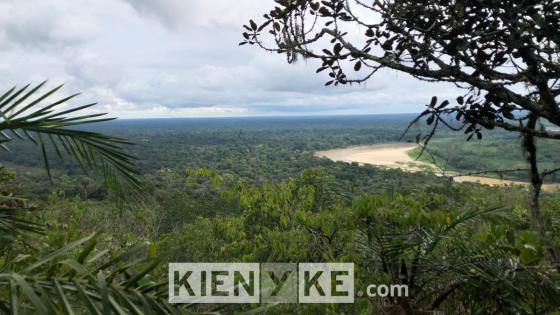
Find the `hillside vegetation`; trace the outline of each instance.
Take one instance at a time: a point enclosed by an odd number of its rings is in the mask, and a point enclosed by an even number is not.
[[[137,156],[147,194],[145,201],[118,209],[113,193],[107,190],[99,179],[82,174],[73,163],[52,161],[53,184],[49,183],[34,147],[18,143],[11,147],[24,154],[3,156],[5,163],[17,171],[17,177],[5,183],[2,190],[23,196],[44,210],[31,215],[48,226],[43,248],[55,250],[74,240],[96,233],[102,233],[92,251],[92,256],[106,249],[115,254],[148,241],[151,255],[155,255],[164,263],[152,270],[143,283],[155,283],[167,277],[166,262],[322,262],[354,262],[356,266],[356,287],[361,288],[372,283],[407,283],[416,278],[407,303],[418,309],[441,311],[448,314],[464,314],[456,306],[484,313],[494,310],[543,313],[558,309],[556,273],[544,269],[547,246],[560,247],[560,196],[545,192],[542,207],[549,239],[546,244],[531,230],[526,189],[517,187],[499,188],[474,184],[453,183],[429,173],[412,173],[331,161],[314,157],[313,150],[360,144],[392,142],[399,138],[408,117],[321,119],[280,119],[248,121],[228,120],[181,120],[125,121],[96,126],[100,130],[127,137],[138,144],[128,150]],[[298,313],[384,313],[387,300],[362,297],[353,305],[276,305],[267,311],[273,314]],[[493,160],[500,156],[493,146],[476,148],[467,144],[477,157],[493,151]],[[436,153],[447,145],[464,144],[461,139],[448,139],[433,142]],[[260,307],[255,305],[224,305],[219,309],[226,313]],[[193,311],[213,311],[216,305],[190,306]],[[44,249],[31,252],[37,260],[50,252]],[[71,251],[55,260],[59,262],[79,254]],[[504,156],[504,165],[511,157]]]

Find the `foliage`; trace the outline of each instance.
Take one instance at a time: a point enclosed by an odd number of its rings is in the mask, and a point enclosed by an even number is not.
[[[407,285],[410,289],[408,298],[391,298],[391,309],[411,313],[443,310],[447,313],[455,313],[459,306],[473,313],[480,312],[490,313],[503,311],[524,313],[530,307],[535,312],[542,312],[555,303],[556,285],[547,275],[528,271],[524,265],[536,263],[527,259],[522,250],[529,244],[535,244],[536,239],[532,236],[529,243],[523,237],[527,232],[520,232],[519,240],[515,241],[516,232],[506,225],[491,223],[504,220],[506,212],[498,208],[468,210],[458,214],[451,212],[426,211],[423,204],[411,198],[397,195],[393,198],[361,198],[355,202],[365,227],[359,241],[368,255],[368,271],[386,274],[390,282]],[[533,287],[537,282],[544,285],[537,288]],[[532,306],[534,300],[541,301]],[[476,241],[466,241],[472,237]],[[508,232],[510,239],[505,241]],[[491,295],[492,299],[484,298]]]
[[[44,245],[46,227],[38,221],[34,213],[37,208],[24,198],[15,197],[7,183],[14,177],[2,167],[0,179],[3,185],[0,206],[0,311],[11,314],[30,313],[47,314],[74,313],[107,314],[113,313],[154,314],[178,314],[189,313],[185,308],[173,307],[166,302],[167,282],[153,281],[149,275],[159,262],[152,244],[146,254],[141,254],[142,249],[146,249],[146,244],[141,244],[119,253],[96,249],[98,232],[74,241],[64,242],[53,248]],[[25,104],[45,83],[44,82],[27,92],[28,85],[18,90],[12,88],[0,97],[0,115],[4,119],[0,124],[0,129],[3,139],[2,147],[8,151],[6,144],[11,141],[8,132],[21,139],[26,139],[40,146],[47,170],[51,178],[49,162],[45,147],[50,144],[61,158],[62,148],[85,170],[98,170],[104,177],[106,184],[121,186],[121,193],[129,186],[128,193],[140,193],[142,185],[136,177],[137,173],[132,165],[133,157],[123,152],[121,145],[127,141],[94,132],[72,129],[68,127],[108,120],[100,118],[101,114],[66,117],[67,114],[75,114],[94,105],[86,105],[57,112],[56,107],[63,104],[75,96],[67,97],[42,107],[42,102],[61,88],[55,88]]]
[[[489,313],[543,313],[557,311],[558,278],[547,258],[547,244],[531,230],[526,190],[520,187],[501,188],[465,183],[453,183],[428,173],[410,173],[331,161],[314,157],[311,151],[346,145],[396,141],[412,116],[385,117],[228,120],[128,121],[87,126],[89,130],[110,132],[142,144],[127,148],[127,154],[136,155],[143,174],[139,179],[146,188],[146,201],[132,209],[118,209],[112,196],[97,179],[78,173],[79,166],[53,160],[50,164],[53,180],[51,185],[42,172],[42,165],[32,160],[43,156],[32,147],[15,140],[10,144],[12,150],[25,153],[21,162],[9,154],[1,157],[19,173],[1,172],[3,197],[18,196],[18,209],[29,209],[9,219],[19,218],[24,223],[42,222],[29,227],[38,230],[8,230],[22,232],[5,238],[4,248],[21,255],[0,254],[2,261],[12,260],[8,273],[21,276],[39,298],[36,305],[64,313],[65,306],[60,297],[65,296],[75,313],[87,312],[87,297],[80,296],[76,286],[83,287],[99,311],[103,313],[102,284],[104,279],[109,294],[125,313],[135,313],[127,300],[144,312],[142,298],[152,305],[167,308],[162,280],[167,278],[166,262],[296,262],[313,261],[354,262],[356,266],[356,288],[364,290],[368,284],[398,284],[416,278],[409,300],[359,297],[353,305],[187,305],[168,312],[206,312],[218,309],[224,313],[249,311],[276,314],[299,313],[363,313],[382,314],[389,311],[413,310],[418,313],[435,310],[450,314]],[[543,222],[550,244],[556,248],[560,242],[557,226],[559,200],[557,194],[547,192],[543,197]],[[20,312],[25,313],[36,307],[22,288],[18,287]],[[0,299],[10,308],[10,289],[2,287]],[[499,134],[503,148],[515,146],[515,139]],[[148,270],[135,284],[125,289],[128,280]],[[67,261],[78,261],[82,252],[91,251],[79,266]],[[24,270],[46,258],[46,262],[28,272]],[[458,138],[449,133],[441,146]],[[61,284],[62,296],[56,289],[55,279]],[[135,252],[113,259],[130,250]],[[422,259],[414,263],[419,252]],[[99,268],[111,260],[113,264]]]
[[[450,314],[480,313],[542,313],[557,309],[558,284],[550,265],[543,264],[544,248],[538,236],[529,229],[527,210],[518,206],[524,195],[519,194],[519,201],[509,197],[516,192],[464,186],[460,184],[429,186],[404,195],[398,193],[376,195],[363,194],[344,199],[337,190],[324,185],[330,178],[324,171],[310,168],[286,183],[266,183],[259,187],[241,188],[240,198],[243,209],[242,215],[200,218],[164,236],[158,246],[169,261],[258,262],[312,261],[356,262],[356,288],[360,289],[372,283],[405,284],[410,285],[411,295],[402,299],[359,298],[352,310],[358,312],[404,311],[415,314],[437,310]],[[312,307],[303,305],[273,307],[272,313],[309,313]],[[341,305],[330,305],[323,308],[338,313],[350,310]],[[326,195],[332,198],[320,208],[315,208]]]
[[[459,141],[455,138],[439,138],[431,142],[428,150],[430,151],[420,156],[421,148],[415,149],[410,155],[414,158],[419,158],[425,162],[432,163],[434,157],[438,165],[447,167],[446,171],[452,171],[464,173],[480,173],[490,177],[498,177],[528,181],[528,173],[527,164],[524,158],[522,149],[519,143],[513,139],[502,136],[490,136],[478,142],[466,142]],[[539,144],[539,165],[544,170],[553,170],[560,162],[556,153],[555,140],[540,139]],[[547,178],[548,181],[558,181],[557,175],[554,174]],[[486,172],[492,170],[494,172]]]
[[[559,40],[557,33],[560,23],[560,4],[556,1],[429,1],[425,2],[381,0],[368,3],[358,0],[276,0],[277,6],[264,15],[264,21],[260,24],[251,19],[246,26],[241,45],[256,45],[264,50],[286,55],[289,64],[301,57],[321,61],[317,72],[327,71],[330,77],[326,85],[363,83],[383,69],[397,70],[428,82],[449,82],[464,90],[464,94],[458,96],[455,103],[433,96],[426,109],[410,123],[409,128],[424,119],[431,129],[426,135],[418,134],[417,142],[423,144],[420,157],[440,126],[466,133],[468,141],[474,138],[483,139],[482,129],[492,130],[496,128],[519,134],[531,186],[530,208],[532,229],[539,234],[553,265],[559,265],[560,256],[554,245],[549,241],[541,208],[541,193],[544,180],[560,170],[557,165],[541,170],[537,138],[560,139],[560,112],[558,102],[560,95]],[[493,170],[501,175],[505,170],[501,167]],[[363,35],[357,34],[355,29],[364,29]]]
[[[452,83],[465,91],[458,96],[455,103],[433,96],[426,109],[409,124],[410,128],[422,119],[432,128],[426,135],[418,134],[417,142],[423,144],[422,154],[440,126],[467,134],[467,140],[483,138],[482,129],[500,129],[520,135],[531,186],[531,212],[533,229],[541,233],[541,238],[546,239],[540,204],[540,197],[544,180],[560,170],[557,166],[544,172],[540,167],[536,139],[541,138],[559,140],[560,114],[558,99],[560,95],[559,38],[556,31],[560,26],[560,2],[547,0],[537,1],[460,1],[438,0],[425,2],[409,1],[377,0],[369,3],[359,0],[275,0],[278,5],[263,16],[264,21],[260,24],[251,19],[246,26],[241,45],[255,45],[267,51],[286,55],[288,63],[296,61],[298,57],[320,61],[317,72],[327,71],[330,77],[326,85],[342,85],[365,82],[382,69],[390,69],[405,73],[423,81]],[[550,258],[557,265],[560,261],[560,254],[550,245]],[[362,36],[355,29],[364,29]]]
[[[117,188],[123,193],[125,188],[129,185],[128,193],[138,192],[142,190],[141,184],[136,177],[138,173],[133,164],[134,157],[125,153],[121,147],[126,144],[132,144],[123,139],[108,136],[95,132],[73,129],[71,127],[113,120],[115,118],[101,118],[105,113],[78,115],[96,104],[83,105],[65,110],[58,109],[79,94],[74,94],[45,105],[43,104],[63,86],[61,85],[36,97],[35,96],[46,83],[45,81],[30,89],[29,84],[19,89],[13,87],[0,96],[0,112],[2,119],[0,123],[0,131],[2,136],[1,147],[9,152],[7,144],[13,140],[7,133],[22,140],[28,140],[40,147],[46,169],[51,179],[49,159],[47,154],[46,147],[51,146],[61,160],[63,152],[72,157],[74,161],[78,162],[83,170],[95,170],[102,174],[107,184],[112,187]]]
[[[466,89],[466,95],[458,96],[456,106],[447,101],[439,102],[435,96],[424,113],[429,123],[444,124],[453,129],[479,136],[481,128],[500,128],[541,137],[560,139],[560,134],[554,131],[536,127],[529,121],[534,118],[540,118],[560,127],[560,113],[556,99],[560,93],[558,58],[560,53],[559,42],[556,31],[560,25],[560,3],[548,0],[523,2],[509,1],[478,2],[474,1],[437,1],[423,2],[382,0],[369,4],[359,0],[332,0],[319,2],[312,0],[277,0],[277,6],[264,16],[264,22],[260,25],[252,20],[245,27],[243,44],[257,45],[266,50],[286,55],[290,63],[299,56],[321,60],[322,64],[316,71],[329,71],[330,80],[325,85],[365,82],[381,69],[388,68],[407,73],[421,80],[433,82],[452,82]],[[449,114],[455,114],[461,125],[456,128],[445,121]],[[347,73],[349,66],[357,73],[357,80]],[[365,29],[361,38],[354,30],[358,27]]]
[[[72,314],[77,313],[100,314],[123,313],[142,314],[172,314],[187,313],[169,306],[167,302],[167,281],[163,281],[151,279],[149,274],[160,262],[155,256],[153,245],[149,245],[150,252],[144,243],[120,253],[112,253],[107,250],[96,250],[97,235],[93,234],[70,243],[63,244],[63,246],[42,256],[40,252],[28,251],[24,253],[11,251],[4,258],[4,266],[0,270],[0,283],[9,299],[0,300],[0,307],[4,312],[12,314],[35,312],[42,314]],[[148,254],[141,254],[141,250],[146,250]]]

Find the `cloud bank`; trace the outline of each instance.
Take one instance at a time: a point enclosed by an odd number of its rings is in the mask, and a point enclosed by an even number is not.
[[[65,92],[83,91],[82,96],[75,102],[84,103],[98,101],[100,109],[125,118],[225,116],[398,113],[419,111],[432,95],[455,97],[457,91],[451,86],[420,82],[403,74],[387,71],[377,76],[365,85],[349,87],[324,87],[325,76],[315,74],[316,64],[303,62],[288,66],[283,56],[267,53],[252,47],[238,47],[242,30],[241,25],[251,18],[259,17],[275,3],[271,0],[162,0],[158,1],[136,0],[41,0],[5,0],[0,3],[0,88],[4,89],[14,85],[40,81],[48,77],[52,85],[65,82]]]

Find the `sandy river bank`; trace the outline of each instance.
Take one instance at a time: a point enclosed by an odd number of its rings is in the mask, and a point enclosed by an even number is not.
[[[409,152],[418,146],[411,143],[399,143],[397,144],[384,144],[357,146],[315,152],[315,156],[320,157],[328,158],[334,161],[338,161],[350,163],[355,162],[361,164],[366,164],[390,168],[399,168],[406,171],[413,172],[425,170],[433,171],[437,175],[441,175],[441,172],[431,164],[415,160],[409,156]],[[453,179],[458,182],[477,182],[482,184],[495,185],[518,185],[529,186],[527,182],[511,180],[503,180],[481,176],[460,176]],[[560,185],[543,185],[544,190],[551,190],[558,189]],[[457,176],[459,174],[446,171],[445,175],[450,176]]]

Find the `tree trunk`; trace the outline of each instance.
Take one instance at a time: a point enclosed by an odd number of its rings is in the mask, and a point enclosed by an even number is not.
[[[531,215],[532,219],[531,223],[533,228],[544,238],[544,230],[540,208],[540,195],[543,182],[543,178],[539,172],[537,158],[537,150],[534,136],[527,133],[523,135],[523,147],[525,151],[527,160],[529,164],[529,174],[532,187],[531,192]],[[533,115],[529,118],[527,126],[530,129],[535,129],[537,121],[537,117]]]
[[[544,177],[538,170],[537,153],[535,141],[535,137],[528,134],[523,134],[523,144],[526,154],[527,161],[529,162],[530,170],[529,170],[532,187],[531,202],[531,212],[532,220],[531,224],[533,229],[538,232],[544,245],[551,257],[557,271],[560,272],[560,256],[555,248],[550,243],[547,238],[545,229],[542,221],[540,205],[540,195],[542,188]],[[528,128],[534,129],[536,126],[537,117],[531,116],[528,123]]]

